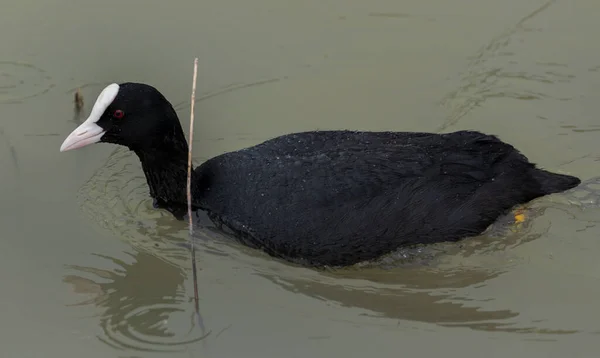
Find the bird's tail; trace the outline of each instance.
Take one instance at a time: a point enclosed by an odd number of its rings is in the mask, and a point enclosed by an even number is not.
[[[536,168],[532,174],[539,184],[542,192],[545,195],[562,192],[571,189],[575,187],[581,183],[580,179],[576,177],[568,175],[553,173],[542,169]]]

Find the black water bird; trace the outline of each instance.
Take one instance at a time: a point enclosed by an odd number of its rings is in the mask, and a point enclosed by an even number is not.
[[[313,131],[283,135],[248,148],[219,155],[196,167],[192,175],[193,208],[205,211],[214,222],[233,231],[241,242],[276,257],[311,266],[343,266],[377,258],[406,245],[453,241],[480,234],[499,217],[515,206],[542,196],[571,189],[581,182],[576,177],[548,172],[538,168],[516,149],[493,136],[474,131],[460,131],[449,133],[340,131]],[[126,146],[139,157],[151,196],[158,207],[168,210],[180,220],[186,212],[187,142],[177,115],[169,101],[154,87],[138,83],[109,84],[99,95],[88,118],[66,138],[60,149],[65,151],[101,142]]]

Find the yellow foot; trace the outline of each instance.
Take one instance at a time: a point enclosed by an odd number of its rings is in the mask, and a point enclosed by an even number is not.
[[[516,210],[514,212],[514,216],[515,224],[519,224],[524,222],[526,218],[525,212],[526,214],[526,209],[523,207],[519,207],[521,208],[516,208]]]
[[[515,219],[515,223],[520,224],[518,223],[523,223],[525,220],[525,215],[522,213],[515,213],[514,217]]]

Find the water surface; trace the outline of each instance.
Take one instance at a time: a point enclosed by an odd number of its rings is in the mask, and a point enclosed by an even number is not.
[[[142,81],[158,87],[176,106],[185,129],[188,125],[193,57],[200,58],[194,151],[196,162],[296,130],[335,129],[449,131],[469,128],[499,135],[545,168],[590,179],[597,177],[600,94],[600,53],[596,45],[598,1],[469,1],[274,1],[106,1],[15,2],[0,13],[0,191],[2,310],[0,341],[3,357],[303,357],[317,356],[505,357],[511,354],[530,357],[596,357],[598,337],[597,303],[600,298],[599,230],[600,211],[595,190],[583,201],[573,193],[544,198],[528,205],[526,222],[516,226],[509,223],[492,233],[460,243],[394,255],[394,263],[323,272],[292,266],[230,242],[206,228],[198,255],[201,307],[208,338],[192,322],[192,287],[189,254],[180,244],[186,241],[186,224],[153,209],[137,159],[127,151],[107,144],[59,154],[60,143],[77,124],[72,107],[73,90],[81,86],[88,112],[97,94],[108,82]]]

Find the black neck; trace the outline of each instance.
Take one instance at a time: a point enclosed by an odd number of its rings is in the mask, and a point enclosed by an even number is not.
[[[150,195],[154,200],[154,206],[168,210],[177,218],[181,220],[187,212],[187,179],[188,145],[178,120],[173,112],[175,119],[168,122],[173,126],[168,128],[163,127],[160,137],[162,139],[141,147],[131,148],[139,158],[149,187]],[[196,179],[192,168],[191,179],[193,184]]]

